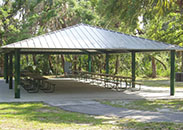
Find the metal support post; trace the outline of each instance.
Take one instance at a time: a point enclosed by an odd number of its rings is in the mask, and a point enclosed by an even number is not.
[[[15,86],[14,84],[15,88],[15,98],[20,98],[20,84],[19,86],[20,82],[20,50],[18,49],[16,50],[15,51]]]
[[[175,92],[174,84],[175,80],[175,50],[171,50],[171,67],[170,80],[170,95],[173,96]]]
[[[12,60],[13,56],[14,55],[10,54],[9,59],[9,74],[10,78],[9,79],[9,89],[12,89],[13,87],[13,64]]]
[[[132,51],[132,88],[135,88],[135,77],[136,79],[135,74],[135,68],[136,70],[135,63],[135,51]]]

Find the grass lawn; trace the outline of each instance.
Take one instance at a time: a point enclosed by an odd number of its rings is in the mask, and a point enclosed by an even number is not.
[[[104,129],[109,130],[115,127],[111,124],[102,123],[108,121],[108,119],[97,119],[91,116],[86,115],[77,113],[67,112],[55,107],[51,107],[47,105],[40,103],[1,103],[0,106],[0,129],[3,130],[7,129],[24,130],[45,130],[50,129],[48,130],[57,129],[89,129],[93,130]],[[116,128],[119,126],[115,126]]]
[[[125,108],[137,110],[154,111],[166,111],[179,112],[183,112],[183,99],[174,99],[170,100],[113,100],[115,101],[106,100],[100,101],[101,103],[109,105],[116,107],[120,107]]]
[[[7,129],[10,130],[77,130],[75,129],[84,130],[117,130],[121,129],[130,130],[148,130],[146,129],[153,130],[161,129],[168,130],[176,130],[183,129],[183,124],[179,123],[169,123],[165,122],[157,123],[148,123],[138,122],[134,120],[126,119],[120,119],[112,117],[88,116],[90,115],[88,115],[70,112],[67,112],[55,107],[51,107],[42,103],[1,103],[0,106],[0,129],[3,130]]]
[[[170,83],[169,78],[163,77],[160,77],[156,78],[152,78],[154,79],[150,78],[137,78],[137,82],[139,82],[143,84],[143,85],[155,87],[170,87]],[[183,89],[183,82],[175,82],[175,87],[182,87]]]

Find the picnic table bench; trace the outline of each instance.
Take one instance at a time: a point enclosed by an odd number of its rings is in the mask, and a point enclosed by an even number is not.
[[[131,89],[132,91],[136,91],[141,89],[141,84],[142,83],[134,82],[137,86],[138,84],[138,88],[133,88],[132,85],[132,79],[131,77],[119,76],[107,74],[103,74],[99,73],[89,72],[75,71],[74,74],[75,74],[75,78],[81,81],[82,80],[83,80],[88,83],[95,84],[99,85],[97,86],[102,86],[106,88],[115,89],[117,91],[123,91],[127,89]]]
[[[49,81],[49,79],[45,77],[40,75],[40,74],[28,72],[22,72],[21,74],[23,78],[21,80],[21,84],[27,92],[32,93],[40,92],[38,91],[41,90],[45,92],[45,93],[49,93],[54,92],[55,88],[55,84]]]

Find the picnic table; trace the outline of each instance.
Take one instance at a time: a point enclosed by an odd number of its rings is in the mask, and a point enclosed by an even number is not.
[[[132,87],[132,79],[131,77],[119,76],[108,74],[97,73],[91,72],[75,71],[74,74],[76,76],[74,76],[77,80],[82,81],[82,79],[85,83],[96,84],[99,86],[102,86],[106,88],[115,89],[117,91],[123,91],[127,89],[131,89],[132,91],[136,91],[141,89],[141,83],[135,82],[136,86],[138,86],[138,89],[137,87],[135,88]]]
[[[55,88],[55,84],[49,81],[49,79],[41,75],[36,73],[26,72],[22,72],[21,75],[22,76],[21,80],[21,84],[27,92],[32,93],[40,92],[38,91],[41,90],[45,92],[45,93],[49,93],[54,92]]]

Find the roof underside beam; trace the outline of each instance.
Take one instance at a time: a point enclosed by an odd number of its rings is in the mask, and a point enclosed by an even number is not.
[[[69,54],[67,55],[72,54],[74,55],[75,53],[75,55],[79,54],[80,55],[93,54],[100,54],[102,53],[97,51],[95,52],[84,51],[76,52],[71,52],[73,51],[69,52],[70,51],[66,52],[61,52],[63,51],[58,52],[50,51],[52,52],[46,51],[22,51],[21,54]]]
[[[166,51],[165,49],[159,50],[132,50],[116,49],[69,49],[71,50],[59,49],[56,50],[52,49],[45,49],[41,48],[43,49],[20,49],[20,53],[23,54],[99,54],[114,53],[112,54],[117,53],[129,53],[133,51],[138,52],[136,53],[145,52],[150,52],[171,51],[167,49]],[[8,48],[4,49],[2,49],[2,53],[14,53],[16,49]],[[18,47],[17,49],[19,49]]]

